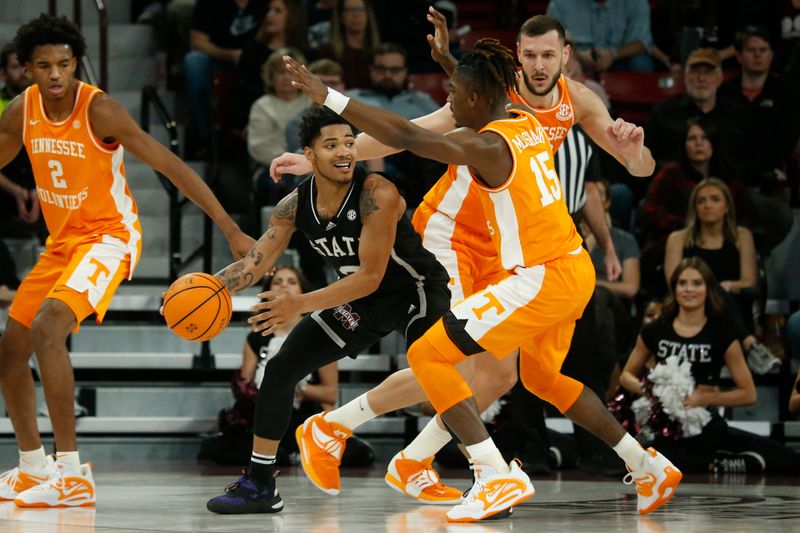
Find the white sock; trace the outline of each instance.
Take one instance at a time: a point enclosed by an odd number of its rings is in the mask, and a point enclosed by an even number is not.
[[[466,446],[467,451],[473,460],[475,465],[487,465],[493,468],[500,474],[508,474],[510,470],[508,463],[506,463],[498,449],[490,437],[485,440],[476,444]]]
[[[433,456],[447,444],[452,438],[449,432],[441,428],[437,422],[438,415],[430,420],[419,434],[402,452],[406,458],[421,461]]]
[[[21,471],[29,473],[40,472],[46,470],[46,455],[43,446],[41,446],[37,449],[26,451],[19,450],[19,466]]]
[[[641,471],[645,461],[647,453],[635,439],[630,434],[626,433],[618,443],[613,448],[620,458],[634,471]]]
[[[72,473],[76,473],[80,472],[80,460],[78,451],[71,451],[67,452],[56,452],[56,460],[65,472]]]
[[[370,407],[367,397],[368,393],[364,393],[347,404],[324,415],[325,420],[329,422],[335,422],[343,426],[352,431],[359,426],[377,416]]]

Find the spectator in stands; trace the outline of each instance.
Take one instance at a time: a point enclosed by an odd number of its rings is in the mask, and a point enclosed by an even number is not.
[[[645,381],[645,365],[651,357],[655,359],[656,368],[676,358],[678,363],[688,362],[695,389],[682,401],[685,409],[699,407],[707,410],[706,421],[700,419],[691,425],[670,419],[657,407],[647,421],[653,446],[669,450],[675,464],[684,472],[706,472],[710,470],[721,473],[795,472],[800,464],[795,453],[776,441],[729,427],[717,409],[751,405],[756,402],[756,389],[744,359],[741,347],[722,309],[724,305],[714,290],[716,279],[707,265],[699,257],[687,257],[676,266],[670,278],[670,295],[660,318],[643,327],[620,378],[620,385],[636,395],[647,395],[656,405],[669,400],[663,392],[656,395]],[[720,371],[724,365],[728,368],[735,388],[722,392],[720,388]],[[685,383],[687,378],[673,375],[671,383]]]
[[[567,63],[563,70],[564,75],[587,86],[591,90],[601,98],[607,109],[611,110],[611,104],[609,95],[601,83],[594,79],[587,77],[581,64],[578,60],[576,54],[570,54]],[[570,45],[572,51],[574,50],[575,44],[574,38],[571,33],[567,31],[565,37],[565,44]]]
[[[197,0],[194,11],[190,36],[190,51],[184,58],[183,63],[187,94],[194,124],[194,133],[197,137],[198,151],[202,154],[212,133],[211,109],[210,105],[212,74],[215,70],[232,71],[239,60],[243,47],[248,40],[252,38],[264,17],[267,5],[259,0]]]
[[[27,236],[37,230],[36,222],[40,220],[40,213],[37,193],[31,166],[26,152],[22,150],[0,173],[0,207],[0,223],[3,227],[0,234],[8,236]],[[0,72],[4,85],[0,93],[0,115],[4,111],[9,102],[24,91],[32,82],[26,74],[23,66],[18,60],[13,44],[9,43],[0,50]]]
[[[369,0],[339,0],[334,7],[331,22],[330,42],[321,45],[318,50],[318,56],[334,59],[343,67],[345,85],[350,88],[365,88],[370,86],[370,62],[376,47],[381,41],[378,24]]]
[[[743,206],[745,202],[742,183],[733,177],[733,170],[720,152],[716,129],[708,117],[689,119],[688,126],[682,134],[684,145],[678,162],[666,163],[659,171],[649,186],[641,209],[642,221],[639,229],[646,234],[647,247],[662,244],[670,233],[682,227],[685,221],[691,193],[698,182],[709,177],[716,177],[727,182],[738,198],[737,207]]]
[[[398,45],[385,42],[375,47],[373,57],[369,68],[370,84],[369,88],[355,88],[348,92],[349,96],[374,106],[389,110],[408,119],[414,119],[436,111],[440,107],[427,92],[408,90],[408,68],[406,51]],[[399,188],[409,207],[416,207],[425,193],[442,174],[443,166],[408,152],[401,152],[384,159],[387,173],[392,176],[392,180]]]
[[[786,164],[800,137],[800,105],[795,88],[786,80],[771,72],[773,56],[770,34],[762,27],[748,26],[736,34],[735,43],[736,57],[741,66],[741,74],[723,83],[719,91],[720,102],[729,103],[736,111],[736,120],[742,124],[745,134],[746,157],[741,159],[745,172],[743,176],[747,185],[769,192],[776,182],[786,182]],[[790,228],[792,221],[787,221]]]
[[[783,11],[781,15],[781,44],[779,48],[779,57],[778,63],[782,69],[784,75],[796,82],[800,79],[800,0],[791,0],[783,2]]]
[[[224,464],[245,465],[249,462],[253,436],[252,430],[257,392],[263,378],[267,363],[278,351],[292,330],[303,316],[289,317],[272,335],[264,336],[257,332],[250,332],[244,343],[241,367],[233,374],[232,389],[235,400],[234,407],[221,410],[219,417],[221,434],[204,440],[198,459],[206,459]],[[319,412],[332,410],[338,399],[338,365],[334,362],[313,372],[300,381],[295,388],[294,408],[289,428],[281,442],[276,459],[279,465],[298,464],[292,455],[298,452],[294,431],[307,418]],[[278,266],[264,284],[263,291],[280,291],[296,295],[302,294],[311,290],[310,284],[299,270],[292,265]],[[343,464],[353,466],[367,466],[373,463],[374,454],[368,444],[352,437],[346,446],[354,449],[344,454]]]
[[[717,129],[724,136],[726,155],[742,149],[740,138],[743,134],[743,126],[736,121],[735,108],[718,101],[718,90],[723,80],[721,57],[717,51],[710,48],[701,48],[693,51],[688,57],[684,70],[684,79],[686,94],[671,98],[654,106],[645,125],[645,132],[654,157],[660,163],[679,160],[684,150],[685,132],[689,120],[705,116],[708,122],[715,125]],[[716,146],[717,151],[723,147]]]
[[[693,50],[700,48],[708,48],[718,50],[723,63],[734,60],[733,40],[736,29],[735,17],[731,16],[732,9],[720,9],[718,0],[668,0],[652,6],[652,29],[654,45],[651,51],[654,58],[669,70],[680,70]]]
[[[588,72],[596,73],[614,70],[653,71],[653,62],[649,55],[652,44],[652,38],[650,26],[650,8],[646,0],[550,0],[546,14],[557,19],[574,35],[576,43],[575,51],[578,59]]]
[[[271,0],[261,25],[253,38],[244,45],[235,73],[234,102],[234,115],[232,123],[234,128],[241,129],[245,127],[251,106],[263,94],[262,67],[272,53],[277,49],[289,47],[299,50],[308,58],[306,7],[303,0]]]
[[[260,165],[256,175],[256,205],[275,205],[283,196],[269,177],[262,178],[264,167],[268,167],[272,159],[288,149],[284,133],[285,128],[290,118],[308,106],[310,102],[305,95],[291,84],[291,78],[286,70],[282,57],[286,54],[304,64],[306,60],[298,50],[289,48],[281,48],[272,53],[262,67],[262,77],[265,94],[254,102],[251,106],[247,128],[247,143],[249,155]]]
[[[627,300],[632,300],[638,292],[640,280],[639,259],[639,250],[637,242],[634,236],[628,232],[612,226],[610,216],[608,212],[611,202],[608,192],[610,185],[606,179],[600,179],[596,184],[606,215],[606,223],[610,231],[611,240],[622,268],[622,276],[610,281],[606,274],[606,268],[603,251],[598,245],[597,239],[588,227],[582,228],[585,242],[592,258],[596,273],[598,287],[604,287],[616,295]]]
[[[690,194],[685,228],[671,233],[667,241],[664,265],[664,274],[669,281],[683,257],[700,257],[719,281],[719,287],[712,285],[712,290],[719,291],[722,298],[726,303],[727,312],[731,322],[737,325],[738,336],[747,355],[747,361],[752,371],[759,374],[765,374],[779,367],[781,363],[763,344],[757,341],[754,335],[753,310],[754,297],[750,294],[755,289],[757,281],[756,253],[752,233],[746,228],[737,225],[731,192],[721,179],[710,178],[699,181]]]

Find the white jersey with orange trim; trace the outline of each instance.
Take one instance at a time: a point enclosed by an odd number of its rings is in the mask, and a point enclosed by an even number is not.
[[[109,146],[97,138],[91,128],[89,110],[93,98],[103,92],[98,88],[78,81],[74,106],[69,118],[55,123],[47,117],[38,85],[31,85],[24,93],[23,141],[31,163],[43,216],[50,234],[46,246],[51,251],[68,250],[80,243],[97,237],[124,245],[130,253],[129,279],[141,254],[141,230],[136,203],[129,190],[124,171],[123,156],[124,150],[119,142]]]
[[[548,138],[552,146],[553,153],[556,153],[566,138],[568,131],[575,123],[575,112],[569,91],[567,78],[561,73],[556,85],[559,95],[557,103],[549,108],[537,107],[530,103],[517,91],[510,91],[508,96],[512,102],[526,106],[533,110],[536,118],[547,133]],[[524,76],[524,73],[520,72],[520,76]]]
[[[479,133],[492,132],[501,136],[507,144],[513,158],[513,166],[509,178],[499,187],[489,187],[475,178],[475,182],[495,247],[506,270],[543,264],[569,253],[573,253],[580,248],[582,241],[568,212],[563,196],[559,177],[554,169],[552,150],[545,130],[533,115],[524,111],[512,110],[513,117],[493,121],[482,128]]]

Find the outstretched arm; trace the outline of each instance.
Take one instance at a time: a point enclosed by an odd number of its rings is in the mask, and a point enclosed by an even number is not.
[[[650,151],[644,144],[644,128],[620,119],[613,120],[601,99],[593,92],[582,84],[573,80],[569,80],[569,90],[576,108],[580,110],[577,120],[592,140],[623,165],[632,176],[645,177],[651,176],[655,168],[655,162]]]
[[[242,259],[233,263],[214,275],[224,284],[231,294],[235,293],[248,287],[259,281],[274,264],[287,248],[290,239],[295,230],[295,216],[297,205],[297,191],[295,190],[278,203],[271,216],[267,230]]]
[[[23,115],[23,97],[17,96],[9,103],[0,118],[0,169],[3,168],[16,157],[23,145],[22,131]]]
[[[303,154],[285,153],[272,161],[270,168],[270,174],[273,180],[279,181],[283,173],[298,175],[305,174],[312,172],[311,164]],[[383,144],[370,135],[362,132],[356,138],[356,151],[359,161],[378,159],[400,152],[400,149]],[[455,124],[450,109],[450,104],[448,103],[439,109],[429,114],[410,121],[422,128],[439,133],[444,133],[454,130]]]
[[[463,127],[447,135],[443,135],[423,129],[400,115],[346,97],[324,85],[320,79],[290,57],[284,55],[284,62],[293,79],[293,85],[302,90],[314,103],[323,104],[340,114],[356,127],[370,134],[381,143],[410,151],[420,156],[448,164],[472,166],[491,187],[506,180],[511,169],[511,157],[506,144],[498,135],[491,133],[478,136],[473,131]],[[328,101],[329,94],[336,102]]]
[[[100,94],[93,99],[90,109],[91,128],[97,137],[104,140],[118,141],[131,153],[165,176],[187,197],[207,214],[223,232],[227,239],[235,258],[242,258],[255,242],[252,238],[244,234],[224,209],[205,182],[188,165],[141,129],[121,104],[107,95]]]

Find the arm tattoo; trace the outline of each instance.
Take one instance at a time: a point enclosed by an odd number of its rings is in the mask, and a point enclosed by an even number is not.
[[[252,280],[253,275],[249,273],[245,273],[245,268],[243,264],[243,259],[230,265],[218,273],[216,277],[222,281],[231,294],[235,293],[241,288],[243,275],[248,276]]]
[[[373,188],[369,189],[365,188],[362,191],[359,201],[359,207],[362,219],[366,219],[372,214],[378,211],[380,207],[375,200],[373,194]]]
[[[282,219],[294,221],[297,208],[298,199],[298,195],[295,190],[293,193],[278,202],[272,215],[277,219]]]

